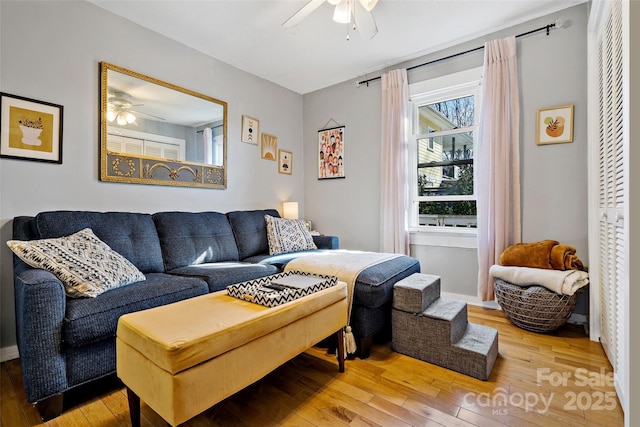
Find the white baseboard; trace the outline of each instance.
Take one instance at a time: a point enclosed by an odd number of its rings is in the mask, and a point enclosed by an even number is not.
[[[462,294],[451,293],[447,292],[441,292],[441,296],[448,298],[451,298],[465,301],[469,304],[486,308],[492,309],[496,309],[501,310],[501,308],[496,301],[482,301],[479,297]]]
[[[16,345],[9,347],[0,348],[0,362],[3,362],[19,358],[19,354],[18,349]]]

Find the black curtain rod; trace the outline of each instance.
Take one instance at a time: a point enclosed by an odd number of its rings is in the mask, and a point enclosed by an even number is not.
[[[407,68],[407,72],[408,71],[428,65],[443,61],[467,54],[473,52],[484,49],[484,46],[480,46],[475,48],[454,54],[441,58],[417,65],[412,66]],[[514,37],[518,38],[542,31],[546,31],[547,37],[550,33],[550,29],[557,27],[556,23],[552,23],[545,26],[532,30],[517,35]],[[380,80],[382,76],[378,76],[366,80],[358,81],[356,84],[356,88],[363,84],[366,84],[368,88],[370,82]]]

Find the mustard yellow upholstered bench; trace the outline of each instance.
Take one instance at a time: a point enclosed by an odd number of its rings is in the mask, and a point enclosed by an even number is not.
[[[170,424],[174,426],[184,422],[261,378],[285,362],[337,331],[339,347],[338,352],[339,370],[344,371],[343,327],[347,322],[347,285],[339,281],[337,285],[276,307],[270,308],[231,297],[222,291],[151,309],[125,315],[119,319],[117,332],[116,353],[117,374],[127,388],[132,425],[140,425],[140,399]]]

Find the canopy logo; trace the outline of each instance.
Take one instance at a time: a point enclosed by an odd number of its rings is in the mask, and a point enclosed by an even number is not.
[[[536,377],[537,384],[540,388],[540,392],[528,391],[524,392],[514,391],[510,392],[505,388],[499,387],[490,392],[477,393],[471,392],[464,395],[464,403],[492,409],[492,415],[508,415],[510,408],[519,408],[529,412],[543,414],[547,413],[552,404],[557,398],[556,407],[562,407],[564,411],[579,410],[613,410],[618,406],[618,402],[615,391],[600,391],[593,388],[614,387],[614,374],[601,368],[599,372],[590,371],[581,367],[573,371],[561,372],[553,371],[549,368],[538,368]],[[581,391],[571,390],[561,394],[552,391],[560,387],[585,388]]]

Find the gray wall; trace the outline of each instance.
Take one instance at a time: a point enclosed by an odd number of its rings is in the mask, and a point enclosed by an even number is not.
[[[548,38],[543,32],[517,39],[521,106],[522,241],[534,241],[551,238],[576,247],[578,256],[586,262],[588,258],[587,229],[587,28],[588,6],[584,4],[558,13],[501,31],[495,34],[396,66],[391,68],[409,67],[483,45],[484,41],[515,35],[552,23],[559,17],[572,21],[568,29],[553,30]],[[366,250],[379,250],[380,186],[380,137],[381,107],[380,80],[357,88],[354,80],[304,95],[305,195],[306,214],[323,233],[340,235],[342,247]],[[423,271],[442,275],[442,291],[476,297],[477,263],[472,260],[476,251],[463,248],[443,248],[432,246],[412,245],[412,254],[420,259]],[[345,126],[345,180],[316,180],[316,161],[317,131],[331,119]],[[535,145],[535,122],[537,109],[574,103],[574,143],[540,146]],[[483,61],[483,50],[450,60],[409,71],[409,82],[413,83],[480,66]],[[461,263],[469,268],[460,270]]]
[[[378,251],[379,242],[380,166],[380,126],[381,104],[379,86],[356,89],[354,82],[346,82],[304,96],[304,160],[306,172],[304,177],[306,218],[312,221],[314,228],[325,234],[340,236],[340,246],[343,248]],[[334,121],[346,126],[343,146],[345,178],[318,180],[318,130],[337,126]]]
[[[64,105],[63,165],[0,159],[0,242],[11,239],[11,219],[18,215],[32,215],[47,209],[125,210],[147,212],[173,209],[200,211],[280,207],[281,200],[301,201],[301,216],[311,220],[319,231],[340,236],[342,247],[378,251],[380,207],[380,82],[356,89],[355,80],[301,96],[204,55],[85,2],[0,2],[0,89],[4,92]],[[518,33],[553,22],[558,16],[573,21],[569,29],[520,38],[518,42],[522,106],[521,121],[523,212],[523,238],[526,242],[550,237],[576,246],[583,261],[587,259],[586,208],[586,4],[403,64],[407,67],[481,45],[484,41]],[[110,62],[229,102],[228,152],[229,182],[226,191],[107,183],[98,181],[98,62]],[[431,247],[412,247],[413,252],[420,258],[424,270],[440,268],[444,291],[475,296],[476,264],[464,271],[456,271],[455,264],[462,259],[472,260],[468,249],[438,251]],[[535,145],[534,117],[538,108],[575,103],[574,143],[540,147]],[[317,180],[317,129],[346,124],[345,179]],[[277,135],[280,148],[294,151],[293,176],[278,174],[275,162],[260,159],[259,147],[239,142],[242,113],[260,119],[261,131]],[[0,245],[0,358],[15,342],[11,255],[5,245]],[[482,52],[411,71],[408,76],[411,83],[482,65]]]
[[[302,159],[302,96],[237,69],[143,28],[86,2],[67,1],[19,2],[1,1],[0,87],[3,92],[64,105],[63,165],[5,159],[0,159],[0,335],[0,346],[5,355],[15,343],[15,332],[11,254],[4,242],[11,238],[11,221],[14,216],[35,214],[41,211],[58,209],[119,210],[153,213],[160,210],[213,211],[224,212],[237,209],[280,208],[282,200],[298,200],[303,214],[303,183],[304,163],[294,159]],[[99,61],[106,61],[228,102],[228,188],[224,190],[197,189],[99,182],[98,178],[99,130]],[[243,113],[259,119],[262,131],[278,136],[279,148],[290,150],[294,153],[293,175],[278,174],[276,162],[260,159],[260,147],[240,142],[241,120]]]

